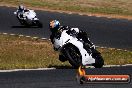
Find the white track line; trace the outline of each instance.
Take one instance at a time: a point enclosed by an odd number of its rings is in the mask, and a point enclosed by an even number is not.
[[[43,40],[48,39],[46,38],[40,38]]]
[[[40,37],[33,37],[33,39],[38,39]]]
[[[17,35],[15,34],[9,34],[12,36]]]
[[[25,35],[18,35],[19,37],[23,37]]]
[[[30,38],[32,36],[26,36],[24,37]]]
[[[7,35],[9,33],[4,33],[2,34]]]
[[[132,66],[132,64],[126,64],[124,65],[105,65],[102,67],[123,67],[128,66]],[[86,66],[86,68],[94,68],[94,66]]]
[[[51,70],[55,70],[57,68],[38,68],[36,69],[20,69],[6,70],[0,70],[0,72],[12,72],[25,71],[39,71],[44,70],[42,71]],[[132,66],[132,64],[128,64],[124,65],[105,65],[102,67],[106,68],[115,67],[119,67]],[[94,66],[86,66],[86,68],[94,68]]]
[[[25,71],[35,71],[48,70],[55,70],[57,68],[38,68],[36,69],[19,69],[7,70],[0,70],[0,72],[12,72]]]
[[[49,40],[51,39],[44,38],[34,37],[30,36],[26,36],[25,37],[29,38],[38,39],[47,40],[45,39]],[[25,36],[24,35],[11,34],[5,33],[3,33],[1,34],[8,35],[6,34],[14,36],[16,35],[20,37],[24,37]],[[105,48],[115,49],[117,48],[113,48],[107,47],[96,46],[96,47]],[[122,49],[116,49],[118,50],[124,50]],[[125,50],[123,51],[127,51],[129,50]]]

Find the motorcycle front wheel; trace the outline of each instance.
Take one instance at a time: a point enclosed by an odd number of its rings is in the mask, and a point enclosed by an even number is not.
[[[38,20],[35,20],[34,24],[38,27],[41,28],[43,27],[42,23]]]
[[[103,56],[102,58],[101,54],[95,54],[94,53],[93,58],[95,58],[95,63],[93,65],[95,68],[99,68],[103,67],[104,63]]]
[[[72,45],[71,45],[67,47],[66,48],[66,52],[69,62],[73,67],[73,68],[77,69],[81,64],[82,66],[82,57],[79,50],[76,46]]]

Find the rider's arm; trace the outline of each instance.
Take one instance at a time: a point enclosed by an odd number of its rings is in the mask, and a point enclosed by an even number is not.
[[[17,10],[13,13],[16,14],[18,13],[18,10]]]
[[[54,42],[53,39],[54,39],[54,35],[52,34],[50,35],[50,39],[53,45]]]

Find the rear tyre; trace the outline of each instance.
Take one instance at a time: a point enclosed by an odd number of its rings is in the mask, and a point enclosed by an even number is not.
[[[76,46],[72,45],[71,45],[67,47],[66,48],[66,53],[68,57],[69,62],[73,67],[73,68],[77,69],[81,64],[82,66],[82,57],[80,53],[80,52]]]

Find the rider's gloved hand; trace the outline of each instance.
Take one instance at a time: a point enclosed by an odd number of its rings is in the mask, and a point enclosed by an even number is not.
[[[17,13],[18,12],[14,12],[15,16]]]
[[[95,49],[96,48],[95,45],[91,45],[93,46],[89,47]]]

